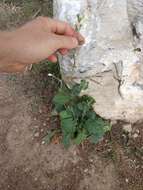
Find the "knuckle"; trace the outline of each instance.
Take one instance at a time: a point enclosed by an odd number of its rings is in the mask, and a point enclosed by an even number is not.
[[[65,26],[69,26],[69,24],[67,22],[63,21],[61,21]]]
[[[42,23],[45,24],[48,22],[48,18],[43,16],[38,16],[37,19],[38,20]]]
[[[65,29],[69,28],[69,24],[67,22],[63,21],[62,22],[65,27]]]
[[[69,25],[66,21],[62,21],[57,19],[54,19],[54,21],[60,24],[61,24],[66,28],[70,27],[69,26]]]

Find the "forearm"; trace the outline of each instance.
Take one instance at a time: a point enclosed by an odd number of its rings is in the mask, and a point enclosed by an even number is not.
[[[8,59],[9,55],[9,53],[11,50],[11,48],[9,46],[10,37],[9,32],[0,32],[0,72],[6,71],[5,70],[8,66],[10,64]]]
[[[14,64],[14,49],[12,37],[12,32],[0,32],[0,73],[3,72],[8,72],[15,71],[16,69],[16,64]]]

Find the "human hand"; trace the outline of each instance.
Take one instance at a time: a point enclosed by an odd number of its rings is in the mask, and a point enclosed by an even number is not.
[[[84,42],[84,38],[71,27],[71,26],[64,22],[52,19],[45,17],[38,17],[38,18],[13,31],[9,32],[9,39],[7,43],[7,48],[9,53],[5,56],[5,70],[9,72],[22,71],[27,65],[37,63],[43,60],[47,59],[53,62],[57,62],[57,58],[56,53],[58,52],[64,55],[68,52],[68,50],[75,48],[79,45],[83,44]]]

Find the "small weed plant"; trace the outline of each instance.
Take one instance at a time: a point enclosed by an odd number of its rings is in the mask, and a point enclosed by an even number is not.
[[[96,144],[97,143],[101,140],[106,132],[111,130],[111,128],[110,124],[97,115],[93,109],[93,105],[95,104],[95,100],[90,96],[86,95],[81,95],[81,92],[87,89],[88,88],[88,84],[89,83],[84,80],[82,80],[79,84],[75,83],[72,87],[68,87],[66,84],[62,83],[62,84],[58,91],[53,100],[53,103],[55,108],[54,113],[56,112],[58,115],[60,119],[60,123],[61,125],[60,129],[62,134],[62,141],[65,147],[67,148],[72,144],[70,143],[79,145],[80,144],[87,139]],[[50,139],[55,135],[55,131],[52,132],[50,131],[46,138],[49,140]]]

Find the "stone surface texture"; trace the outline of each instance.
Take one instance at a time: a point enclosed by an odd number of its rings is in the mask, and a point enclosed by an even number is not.
[[[121,1],[113,0],[54,0],[54,14],[56,18],[67,21],[86,37],[86,44],[72,51],[66,56],[60,58],[60,62],[63,79],[69,84],[80,81],[82,79],[89,81],[89,88],[86,93],[92,96],[96,99],[95,110],[98,114],[105,118],[114,120],[119,119],[134,122],[143,119],[143,71],[142,34],[143,29],[142,25],[143,15],[143,0],[119,0]]]

